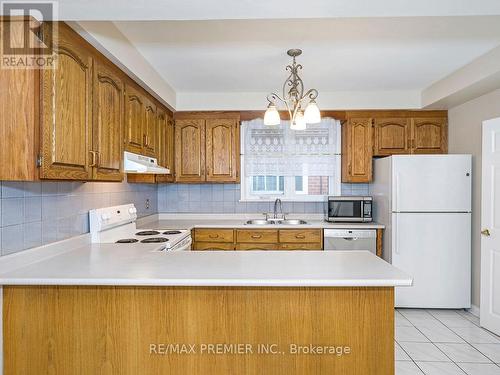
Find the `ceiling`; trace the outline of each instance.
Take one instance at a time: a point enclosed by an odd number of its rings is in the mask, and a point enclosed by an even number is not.
[[[114,0],[58,0],[60,19],[67,20],[182,20],[235,19],[268,19],[357,17],[431,16],[447,16],[500,15],[500,2],[496,0],[309,0],[305,2],[301,0],[218,0],[136,0],[132,1]]]
[[[297,59],[304,66],[303,77],[306,87],[315,87],[322,91],[368,91],[421,90],[489,51],[500,44],[500,16],[476,16],[472,17],[422,17],[259,20],[165,21],[119,21],[114,23],[161,76],[178,92],[266,92],[279,89],[286,76],[285,67],[290,61],[286,53],[287,48],[301,48],[305,52]]]

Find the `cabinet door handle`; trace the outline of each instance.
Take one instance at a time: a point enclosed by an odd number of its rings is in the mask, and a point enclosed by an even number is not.
[[[96,152],[94,151],[89,151],[89,152],[91,156],[91,164],[88,166],[92,167],[96,167]]]
[[[259,239],[262,238],[262,235],[261,235],[253,234],[255,235],[251,235],[251,238],[255,239]]]
[[[214,234],[210,234],[209,237],[209,238],[214,239],[218,238],[220,236],[218,234],[212,235]]]
[[[100,165],[100,152],[98,151],[96,151],[96,167],[99,167]]]
[[[306,238],[305,235],[299,235],[299,234],[295,236],[297,239],[305,239]]]
[[[145,134],[143,134],[143,143],[146,148],[148,144],[147,141],[148,141],[147,139],[147,135]]]

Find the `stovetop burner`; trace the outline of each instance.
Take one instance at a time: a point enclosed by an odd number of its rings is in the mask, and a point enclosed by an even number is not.
[[[166,238],[157,237],[153,237],[151,238],[147,238],[141,241],[141,243],[160,243],[170,241]]]
[[[182,233],[181,231],[175,230],[169,230],[171,231],[166,231],[162,233],[165,235],[174,235]]]
[[[136,239],[130,238],[132,239],[121,239],[115,242],[118,243],[135,243],[139,241]]]
[[[136,233],[137,236],[147,236],[156,235],[160,234],[160,232],[152,230],[148,231],[141,231]]]

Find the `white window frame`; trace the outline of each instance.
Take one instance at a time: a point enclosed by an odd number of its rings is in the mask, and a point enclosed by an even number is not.
[[[240,202],[273,202],[278,198],[283,201],[298,202],[324,202],[326,196],[331,195],[341,195],[341,154],[336,159],[336,170],[340,173],[336,173],[334,177],[329,177],[329,191],[327,195],[307,195],[307,193],[295,193],[295,176],[284,176],[284,194],[263,193],[258,196],[251,194],[252,176],[246,176],[245,172],[244,149],[245,145],[244,136],[246,133],[244,128],[245,124],[242,124],[240,134],[240,147],[241,153],[240,157],[241,181],[241,191]],[[304,179],[305,184],[307,179]]]

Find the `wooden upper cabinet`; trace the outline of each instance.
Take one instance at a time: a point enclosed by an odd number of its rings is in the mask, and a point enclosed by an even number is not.
[[[158,139],[158,126],[156,110],[156,105],[149,99],[145,98],[144,112],[143,141],[143,154],[153,157],[157,157]]]
[[[173,182],[174,176],[174,127],[171,115],[162,107],[158,106],[157,109],[158,133],[158,148],[157,152],[158,156],[158,164],[163,167],[170,169],[170,174],[166,175],[160,175],[156,176],[156,182]]]
[[[166,111],[162,107],[157,107],[157,112],[158,134],[158,150],[157,148],[158,153],[157,157],[158,161],[158,165],[163,166],[161,167],[169,168],[167,160],[168,152],[168,146],[167,142],[168,142],[167,136],[168,128],[168,119]]]
[[[404,118],[391,118],[387,119],[374,119],[374,156],[384,156],[398,154],[408,154],[410,151],[410,138],[411,132],[410,119]]]
[[[206,182],[237,182],[239,175],[238,169],[239,151],[239,142],[238,121],[233,119],[208,119],[206,123]]]
[[[175,132],[174,121],[171,115],[167,115],[167,131],[166,154],[166,166],[170,169],[170,173],[168,181],[173,181],[175,174]]]
[[[143,149],[144,132],[143,132],[145,107],[144,98],[141,92],[133,84],[127,84],[125,88],[125,150],[131,152],[141,154]]]
[[[36,162],[39,152],[39,77],[40,69],[18,69],[0,69],[0,180],[37,180],[39,173]],[[9,21],[0,21],[0,40],[4,40],[6,27],[10,27],[10,34],[15,36],[14,40],[24,41],[23,37],[25,24],[23,20]],[[13,43],[14,47],[20,47]]]
[[[89,162],[91,158],[90,154],[92,123],[92,72],[93,58],[91,52],[86,48],[83,40],[66,25],[61,25],[57,36],[54,40],[54,50],[57,60],[55,69],[44,69],[41,76],[42,80],[41,90],[42,102],[41,136],[42,166],[39,177],[46,179],[77,179],[84,180],[92,178],[92,169]]]
[[[123,178],[122,169],[123,171],[123,131],[124,123],[123,119],[124,101],[124,88],[123,81],[109,63],[97,60],[94,66],[94,92],[93,96],[94,102],[93,138],[92,149],[95,153],[93,162],[95,166],[93,175],[93,179],[97,180],[112,181],[121,181]]]
[[[447,135],[448,131],[447,126],[447,118],[412,118],[412,153],[417,154],[447,153],[447,142],[448,144]]]
[[[373,153],[372,122],[372,118],[350,118],[347,122],[342,125],[342,182],[364,183],[372,181],[372,159]]]
[[[175,144],[176,182],[205,182],[205,120],[199,119],[184,119],[175,121]]]

